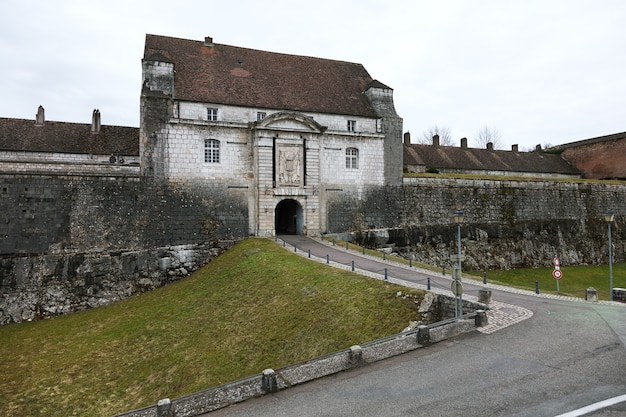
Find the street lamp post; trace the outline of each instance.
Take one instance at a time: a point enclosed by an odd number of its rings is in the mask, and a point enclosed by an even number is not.
[[[613,283],[612,260],[612,242],[611,229],[611,225],[614,220],[614,216],[613,211],[609,209],[604,215],[604,219],[607,223],[608,227],[608,247],[609,267],[610,291],[610,295],[609,299],[613,302]]]
[[[457,277],[455,277],[455,280],[461,281],[462,262],[461,259],[462,254],[461,245],[461,225],[464,220],[464,214],[462,210],[457,210],[453,216],[454,221],[457,225],[457,248],[458,264]],[[461,317],[463,316],[462,301],[462,287],[457,284],[457,288],[461,288],[459,292],[459,313]]]

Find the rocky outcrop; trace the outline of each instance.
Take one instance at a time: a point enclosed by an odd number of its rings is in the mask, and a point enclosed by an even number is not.
[[[233,242],[228,242],[218,247],[212,246],[192,245],[170,246],[151,250],[85,253],[63,253],[23,257],[5,257],[0,260],[0,324],[27,321],[59,315],[105,305],[145,291],[151,290],[182,278],[194,271],[214,258]]]

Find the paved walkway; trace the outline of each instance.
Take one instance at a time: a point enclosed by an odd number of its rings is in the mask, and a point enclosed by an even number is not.
[[[303,257],[341,269],[353,271],[360,274],[404,286],[428,291],[447,296],[454,296],[450,290],[446,289],[452,283],[452,276],[448,274],[438,274],[432,271],[423,269],[365,254],[359,251],[336,245],[324,239],[313,239],[302,236],[285,236],[277,236],[275,241]],[[489,308],[486,313],[488,318],[488,325],[477,330],[487,335],[527,319],[533,316],[533,312],[523,307],[496,301],[487,304]],[[536,294],[535,292],[482,282],[464,277],[462,285],[475,289],[480,288],[535,297],[581,302],[588,303],[583,299],[573,297],[550,294]],[[402,268],[411,274],[411,278],[407,279],[389,275],[388,270],[391,266],[396,271]],[[362,262],[346,261],[346,257],[341,258],[337,253],[348,254],[351,259],[368,259],[368,263]],[[472,301],[478,301],[478,297],[465,292],[463,298]],[[320,248],[325,248],[327,255],[320,255]],[[600,301],[597,304],[607,304],[610,302]],[[397,273],[393,275],[402,275]]]

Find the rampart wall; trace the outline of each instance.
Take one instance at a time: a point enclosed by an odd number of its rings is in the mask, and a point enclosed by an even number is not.
[[[361,198],[347,195],[337,196],[331,203],[330,232],[342,232],[352,227],[354,240],[370,246],[394,245],[398,252],[433,265],[451,265],[450,255],[456,253],[457,226],[451,217],[457,208],[463,209],[465,220],[461,227],[462,243],[465,255],[464,267],[468,269],[507,269],[513,267],[533,267],[550,265],[555,256],[559,256],[564,265],[607,263],[608,248],[607,225],[602,216],[610,208],[616,215],[612,229],[615,261],[623,261],[626,238],[623,225],[626,208],[626,183],[550,181],[485,180],[430,178],[406,178],[404,187],[388,187],[371,189]]]
[[[232,241],[247,235],[248,227],[247,200],[239,190],[217,185],[197,184],[176,185],[125,176],[17,175],[0,175],[0,324],[4,324],[64,313],[111,302],[148,289],[154,288],[181,277],[207,262],[218,253],[224,241]]]
[[[0,324],[58,314],[104,304],[182,277],[215,256],[221,242],[237,240],[248,235],[250,190],[206,183],[171,184],[131,175],[84,176],[44,174],[0,174]],[[396,252],[433,265],[452,266],[451,255],[456,253],[457,228],[451,216],[458,207],[463,209],[466,218],[461,228],[465,270],[546,266],[558,255],[563,265],[607,263],[607,225],[601,217],[608,208],[616,214],[612,230],[614,261],[624,261],[626,236],[623,225],[626,208],[626,183],[492,180],[459,180],[439,178],[406,179],[404,186],[370,188],[362,193],[332,192],[327,203],[328,232],[348,232],[352,239],[370,246],[392,245]]]

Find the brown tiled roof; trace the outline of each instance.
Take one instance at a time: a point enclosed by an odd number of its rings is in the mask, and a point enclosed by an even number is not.
[[[415,165],[442,170],[460,170],[499,171],[533,173],[545,173],[577,175],[581,173],[559,155],[536,151],[532,152],[520,152],[497,150],[416,144],[404,145],[404,165]]]
[[[102,125],[98,134],[91,134],[91,124],[87,124],[47,121],[41,126],[37,126],[33,120],[6,118],[0,118],[0,150],[46,152],[76,153],[85,154],[119,154],[133,156],[139,156],[139,128]]]
[[[374,81],[361,64],[310,57],[284,54],[211,43],[208,47],[204,41],[198,41],[152,35],[147,35],[143,60],[167,60],[174,63],[175,75],[175,98],[179,100],[311,112],[378,117],[363,93]]]

